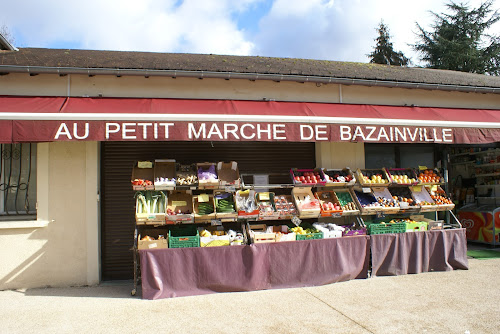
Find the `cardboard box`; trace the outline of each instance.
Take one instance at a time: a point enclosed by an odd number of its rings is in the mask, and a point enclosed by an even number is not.
[[[186,165],[176,164],[176,189],[187,189],[194,190],[198,188],[198,178],[197,174],[196,165]]]
[[[295,241],[296,239],[296,233],[292,232],[289,231],[289,227],[286,225],[280,225],[276,226],[272,226],[268,227],[268,232],[270,227],[271,228],[273,233],[275,233],[275,242]]]
[[[175,180],[176,174],[176,164],[175,160],[171,159],[165,159],[161,160],[155,160],[154,167],[154,184],[155,190],[174,190],[176,184]]]
[[[238,213],[238,217],[248,219],[257,219],[259,215],[259,210],[255,200],[255,190],[238,190],[235,195],[235,200],[236,208]],[[254,210],[245,211],[245,207],[241,205],[244,203],[253,203]],[[247,206],[250,207],[252,206]]]
[[[222,191],[215,191],[214,194],[214,203],[216,211],[215,215],[216,219],[221,220],[219,221],[226,222],[235,221],[238,217],[238,213],[237,213],[233,195],[234,194]],[[219,212],[218,209],[219,204],[221,200],[225,200],[233,204],[233,211],[229,212]],[[220,199],[218,199],[222,196],[226,197],[227,198]]]
[[[223,226],[207,226],[203,227],[198,228],[200,235],[200,246],[203,247],[228,246],[230,245],[230,236],[225,233]],[[203,230],[209,231],[212,235],[209,237],[201,236]]]
[[[192,195],[191,191],[181,191],[177,190],[171,192],[168,197],[167,212],[167,223],[193,223],[194,219],[193,210]],[[182,214],[173,214],[172,211],[176,213],[180,210]]]
[[[219,181],[220,188],[223,189],[227,187],[241,188],[241,183],[239,171],[237,163],[238,162],[232,161],[230,162],[219,162],[217,165],[217,173]]]
[[[192,202],[194,215],[194,219],[196,223],[203,223],[210,222],[216,219],[216,216],[214,200],[214,195],[210,193],[203,193],[205,194],[194,195],[192,198]],[[214,212],[209,214],[201,214],[199,208],[201,203],[207,203],[211,204],[214,209]]]
[[[168,199],[165,193],[157,191],[144,191],[136,194],[135,217],[137,225],[161,225],[166,223],[166,206]],[[146,196],[148,194],[154,197],[161,196],[163,197],[161,201],[157,201],[156,203],[161,206],[158,213],[150,213],[141,211],[142,206],[141,204],[141,200],[139,197],[141,194]]]
[[[295,205],[299,213],[299,218],[316,218],[320,216],[321,209],[320,208],[320,202],[314,196],[310,187],[297,187],[292,189],[292,195],[294,199]]]
[[[354,197],[349,189],[335,189],[334,193],[341,206],[343,205],[342,212],[342,216],[345,216],[358,215],[360,212],[357,205],[356,204],[356,200],[352,199]],[[348,204],[351,203],[353,204]]]
[[[168,248],[168,242],[166,238],[157,239],[159,238],[155,236],[155,240],[141,240],[142,238],[140,234],[139,234],[137,242],[137,248],[138,250],[151,249],[163,249]]]
[[[153,185],[154,177],[154,166],[153,162],[149,161],[137,161],[134,166],[132,170],[131,180],[132,186],[134,191],[149,190],[154,190],[154,183]],[[142,180],[152,182],[148,185],[136,185],[132,183],[136,180]]]
[[[204,162],[206,163],[197,163],[198,188],[201,189],[219,189],[219,179],[217,176],[216,163]],[[203,177],[208,173],[215,176],[215,178],[207,179]]]

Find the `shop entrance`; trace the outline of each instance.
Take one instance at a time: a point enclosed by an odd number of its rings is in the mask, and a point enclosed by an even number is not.
[[[103,142],[101,148],[101,272],[102,280],[120,280],[133,278],[133,255],[132,250],[135,218],[134,213],[135,200],[134,195],[130,182],[131,172],[135,161],[157,159],[173,159],[183,164],[202,162],[236,161],[241,174],[273,174],[277,179],[282,178],[284,182],[290,182],[290,178],[287,174],[291,168],[315,168],[315,143],[275,142]]]

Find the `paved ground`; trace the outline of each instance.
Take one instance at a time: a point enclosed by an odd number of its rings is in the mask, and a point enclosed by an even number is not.
[[[479,260],[469,259],[470,269],[447,272],[436,272],[394,277],[380,277],[362,280],[356,280],[317,287],[237,293],[225,293],[150,301],[130,296],[133,282],[115,282],[93,287],[31,289],[24,291],[0,291],[0,308],[1,312],[0,333],[220,333],[438,333],[500,333],[500,259]]]

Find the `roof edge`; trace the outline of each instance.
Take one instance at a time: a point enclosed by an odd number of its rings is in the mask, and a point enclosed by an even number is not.
[[[0,33],[0,46],[4,46],[8,51],[19,51],[19,49],[14,46]],[[1,47],[0,50],[2,49]]]
[[[326,84],[330,83],[348,85],[376,86],[392,88],[401,88],[452,91],[482,93],[487,93],[500,94],[500,88],[483,86],[470,86],[432,83],[420,83],[416,82],[350,78],[340,77],[330,77],[284,74],[251,73],[235,72],[197,71],[181,70],[128,69],[112,68],[97,68],[63,67],[29,66],[7,65],[0,65],[0,73],[54,74],[65,75],[69,74],[92,75],[137,76],[191,77],[200,78],[241,79],[253,80],[292,81],[303,83],[308,82]]]

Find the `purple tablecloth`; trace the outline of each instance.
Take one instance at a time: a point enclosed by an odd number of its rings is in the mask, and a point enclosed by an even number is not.
[[[467,243],[465,233],[465,229],[454,229],[450,230],[441,230],[414,232],[395,234],[389,234],[371,235],[370,238],[372,266],[372,276],[389,276],[409,274],[413,274],[432,271],[448,271],[456,269],[468,269],[467,250]]]
[[[142,288],[142,296],[146,299],[157,299],[181,296],[198,295],[219,292],[244,291],[321,285],[353,279],[367,277],[369,264],[369,237],[365,236],[354,237],[271,243],[236,246],[140,250]]]

